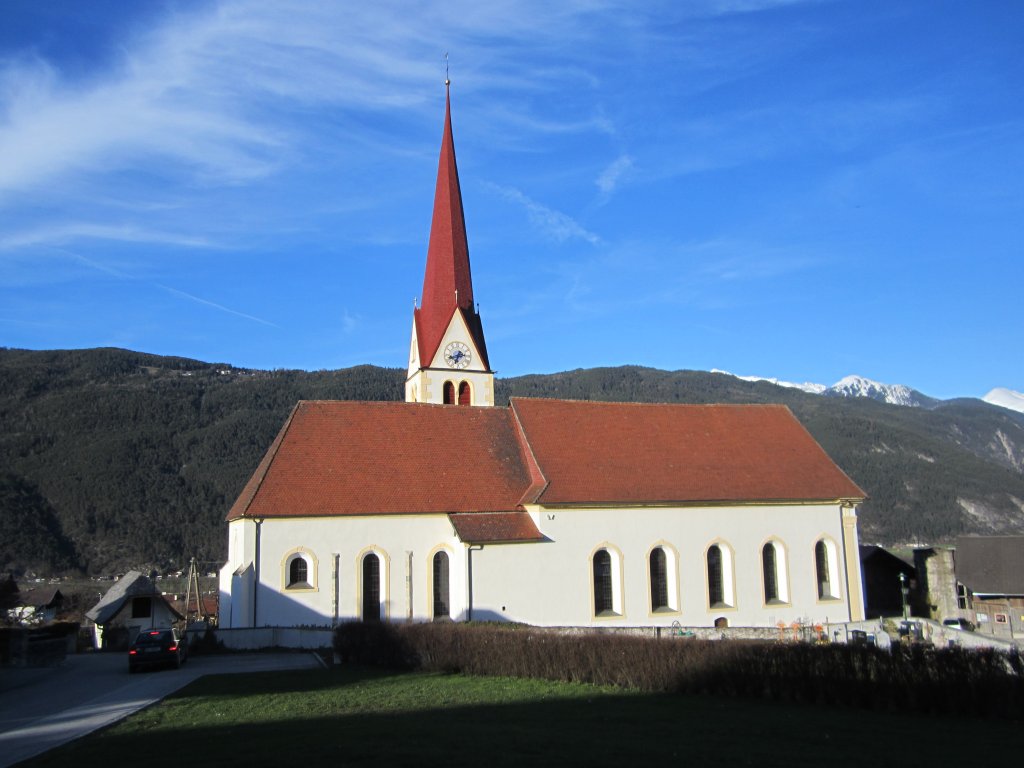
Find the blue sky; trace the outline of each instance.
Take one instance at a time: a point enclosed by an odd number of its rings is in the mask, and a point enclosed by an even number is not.
[[[454,130],[476,286],[493,366],[501,377],[618,364],[733,372],[831,384],[849,373],[911,386],[935,397],[979,396],[998,386],[1024,391],[1023,228],[1024,216],[1024,2],[754,0],[374,3],[7,0],[0,7],[0,346],[38,349],[112,346],[258,368],[332,369],[361,364],[404,366],[414,301],[421,287],[443,115],[445,51],[450,57]]]

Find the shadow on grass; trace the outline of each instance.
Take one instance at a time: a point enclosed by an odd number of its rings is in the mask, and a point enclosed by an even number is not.
[[[367,764],[433,766],[478,764],[486,767],[529,764],[598,765],[633,765],[638,759],[701,765],[719,761],[744,765],[790,766],[804,758],[827,758],[829,766],[906,765],[908,743],[913,745],[914,761],[948,760],[949,745],[942,735],[982,726],[984,721],[805,706],[707,696],[633,693],[581,685],[435,674],[394,674],[371,669],[348,668],[324,673],[268,673],[204,678],[157,706],[117,726],[35,759],[26,766],[103,765],[114,755],[134,756],[145,766],[179,766],[184,762],[262,765],[323,761],[333,765]],[[1019,739],[991,731],[985,736],[995,754],[1005,754]],[[241,699],[251,701],[253,708],[240,714]]]

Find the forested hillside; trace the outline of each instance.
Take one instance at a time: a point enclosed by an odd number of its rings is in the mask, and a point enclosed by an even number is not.
[[[404,371],[364,366],[337,371],[250,371],[217,364],[110,349],[38,352],[0,349],[0,568],[44,573],[80,570],[96,575],[134,568],[178,569],[193,555],[213,569],[226,548],[224,515],[298,399],[400,400]],[[718,402],[779,402],[787,404],[836,461],[871,497],[861,512],[861,539],[889,544],[916,540],[937,543],[963,533],[1024,532],[1024,416],[974,400],[950,401],[929,410],[813,395],[763,382],[751,383],[721,374],[622,367],[503,379],[496,383],[500,403],[512,396],[695,403]]]

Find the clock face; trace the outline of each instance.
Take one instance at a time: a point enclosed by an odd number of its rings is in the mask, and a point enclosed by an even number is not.
[[[470,350],[468,346],[461,342],[451,342],[445,347],[444,354],[444,360],[449,367],[457,369],[465,369],[470,363],[472,358]]]

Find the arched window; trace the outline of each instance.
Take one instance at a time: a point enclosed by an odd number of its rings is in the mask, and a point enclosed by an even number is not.
[[[465,381],[462,381],[459,386],[458,403],[460,405],[471,405],[471,389],[469,383]]]
[[[289,571],[288,586],[308,585],[308,566],[305,559],[301,556],[297,556],[289,563]]]
[[[732,552],[727,544],[712,544],[708,549],[706,554],[708,601],[709,607],[713,608],[734,607],[735,601],[733,578]]]
[[[281,561],[281,580],[283,589],[298,591],[317,591],[317,574],[318,562],[316,556],[309,548],[299,546],[287,552]]]
[[[779,602],[777,566],[774,546],[770,542],[762,547],[762,563],[764,590],[764,599],[766,603],[775,603]]]
[[[765,605],[789,603],[789,594],[786,561],[786,550],[781,542],[773,539],[764,544],[761,551],[763,590]]]
[[[455,390],[453,382],[449,381],[446,381],[443,386],[443,404],[455,404]]]
[[[612,612],[613,606],[611,562],[610,553],[602,549],[596,553],[593,559],[594,602],[594,611],[596,615],[600,615]]]
[[[439,550],[434,556],[432,561],[433,569],[433,615],[434,619],[450,617],[449,589],[449,558],[447,553]]]
[[[617,551],[612,551],[607,548],[603,548],[595,551],[592,560],[594,615],[598,617],[617,616],[622,615],[622,608],[621,587],[619,582],[620,566],[620,556]]]
[[[723,566],[721,548],[714,544],[708,551],[707,556],[708,586],[709,602],[712,607],[725,605]]]
[[[664,548],[656,547],[651,551],[649,564],[650,576],[651,612],[670,609],[669,597],[668,568],[668,561]]]
[[[371,552],[364,556],[362,564],[362,615],[363,621],[379,621],[381,617],[380,564],[379,556]]]
[[[835,599],[839,596],[835,577],[836,569],[836,557],[834,545],[825,539],[821,539],[814,545],[815,565],[818,599]]]

